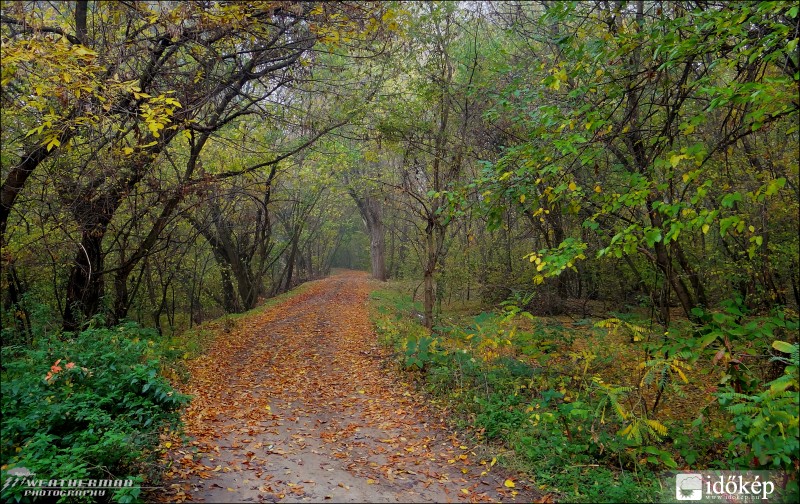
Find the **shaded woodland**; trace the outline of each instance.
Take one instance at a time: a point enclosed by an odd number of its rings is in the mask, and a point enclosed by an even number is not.
[[[81,0],[5,2],[2,6],[2,130],[0,220],[3,361],[16,359],[44,341],[135,326],[172,338],[208,320],[254,309],[267,299],[340,268],[369,270],[376,280],[399,281],[418,304],[405,310],[436,337],[455,308],[606,321],[604,327],[655,335],[647,358],[714,361],[732,394],[754,394],[788,369],[796,374],[797,312],[800,301],[798,134],[800,63],[798,6],[792,2],[707,1],[471,2],[101,2]],[[759,467],[789,467],[797,462],[797,411],[786,420],[791,440],[784,451],[749,453]],[[649,417],[679,371],[665,364]],[[779,393],[797,394],[797,375],[790,374]],[[3,463],[19,447],[3,444]],[[691,342],[676,348],[670,333]]]

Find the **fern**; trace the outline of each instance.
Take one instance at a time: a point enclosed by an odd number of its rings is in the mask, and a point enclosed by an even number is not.
[[[667,427],[655,420],[644,417],[633,419],[626,427],[618,432],[619,435],[640,445],[646,440],[651,440],[661,442],[663,437],[667,435]]]
[[[651,432],[657,435],[662,437],[667,435],[667,430],[666,426],[655,420],[645,419],[646,422]]]
[[[595,384],[595,389],[599,391],[601,395],[598,405],[597,410],[601,418],[601,423],[605,423],[605,410],[610,406],[621,422],[627,420],[629,414],[625,411],[620,403],[620,398],[632,390],[634,387],[620,386],[615,386],[604,383],[602,379],[598,376],[594,376],[591,381]]]
[[[640,341],[649,333],[648,329],[642,326],[625,321],[618,318],[612,318],[614,317],[602,320],[595,323],[595,327],[605,328],[610,329],[610,334],[615,336],[620,328],[624,328],[627,331],[631,338],[631,342],[636,342]]]
[[[800,400],[797,393],[798,385],[798,362],[800,358],[797,344],[793,344],[777,341],[771,346],[780,352],[789,354],[789,358],[777,356],[772,359],[787,362],[784,374],[771,382],[759,393],[750,395],[728,391],[717,394],[719,401],[732,416],[732,421],[736,429],[735,444],[745,444],[758,459],[760,465],[767,467],[791,467],[798,457],[800,430],[800,422],[798,415]]]
[[[652,359],[639,364],[639,368],[646,370],[640,382],[640,386],[651,384],[657,375],[659,377],[658,384],[660,388],[665,387],[669,380],[669,375],[675,373],[683,382],[688,384],[689,380],[684,372],[691,369],[691,365],[677,357],[670,359],[664,358]]]
[[[746,403],[737,403],[726,408],[727,411],[735,415],[739,415],[748,414],[748,415],[755,414],[759,412],[759,408],[750,405]]]

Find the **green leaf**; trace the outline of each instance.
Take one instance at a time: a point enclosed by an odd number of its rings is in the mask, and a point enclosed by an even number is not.
[[[795,350],[795,345],[783,341],[777,340],[772,343],[772,348],[781,352],[790,354]]]
[[[720,233],[723,237],[726,235],[727,231],[731,226],[735,226],[741,221],[740,217],[736,216],[730,216],[720,220]]]
[[[717,331],[714,331],[710,333],[701,338],[699,342],[701,348],[703,348],[707,346],[717,339],[717,338],[719,334]]]
[[[653,247],[655,243],[660,242],[662,238],[662,234],[660,229],[656,228],[651,228],[644,231],[644,237],[647,243],[648,247]]]
[[[668,467],[673,469],[677,467],[677,463],[675,461],[668,452],[664,451],[663,450],[660,454],[661,461]]]
[[[726,208],[731,208],[734,206],[735,202],[742,201],[742,195],[738,192],[731,193],[724,196],[721,202],[721,205]]]

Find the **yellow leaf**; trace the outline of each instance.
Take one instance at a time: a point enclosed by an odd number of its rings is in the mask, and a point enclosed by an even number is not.
[[[569,188],[571,191],[575,191],[577,189],[577,185],[573,182],[570,182],[569,184]]]
[[[670,157],[670,163],[673,168],[677,166],[680,162],[683,159],[687,158],[687,156],[683,154],[679,155],[674,155]]]
[[[521,195],[520,195],[519,199],[520,203],[524,203],[526,198],[527,197],[523,194]]]
[[[679,375],[683,382],[688,384],[688,379],[678,365],[672,365],[671,368],[674,371]]]
[[[646,421],[648,425],[660,435],[666,435],[667,431],[667,429],[664,425],[657,421],[648,419]]]
[[[508,488],[513,488],[515,487],[515,483],[510,479],[506,479],[504,483],[504,486]]]
[[[373,479],[367,479],[367,484],[374,484],[377,482]]]
[[[125,147],[123,150],[123,151],[125,155],[129,155],[133,153],[134,151],[134,149],[130,147]]]
[[[494,466],[497,462],[497,461],[496,457],[493,457],[490,463],[490,466]]]
[[[267,411],[270,411],[271,413],[271,407],[270,405],[266,405],[264,409]]]
[[[466,495],[470,494],[468,489],[463,489],[462,487],[461,492]]]
[[[594,190],[596,193],[600,193],[602,190],[600,185],[596,185],[594,189]]]
[[[710,228],[711,227],[707,224],[703,224],[702,226],[702,230],[703,234],[707,234]]]
[[[167,442],[163,445],[167,448],[171,448],[172,444],[171,442]]]

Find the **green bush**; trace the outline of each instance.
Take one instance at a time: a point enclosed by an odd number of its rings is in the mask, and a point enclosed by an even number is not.
[[[520,396],[498,393],[494,393],[487,399],[480,397],[475,397],[475,401],[479,407],[477,412],[476,421],[476,425],[483,428],[485,436],[490,439],[498,438],[513,432],[519,428],[527,418],[523,411],[519,408],[520,402]]]
[[[159,365],[151,338],[158,337],[154,331],[142,329],[133,323],[109,329],[90,329],[75,335],[71,339],[43,338],[32,348],[3,347],[2,408],[2,455],[4,477],[9,469],[23,467],[36,474],[38,479],[103,479],[138,476],[147,457],[158,444],[161,429],[178,425],[180,407],[188,402],[188,397],[175,392],[167,381],[158,374]],[[1,497],[4,502],[24,500],[21,487],[3,488]],[[115,500],[128,500],[132,496],[128,490],[115,496]]]
[[[731,414],[735,430],[730,434],[729,455],[737,465],[744,468],[753,467],[764,469],[783,469],[791,471],[800,457],[800,429],[798,425],[798,411],[800,411],[800,398],[798,394],[798,370],[800,366],[799,345],[775,340],[773,347],[778,351],[788,353],[788,358],[779,356],[774,359],[786,364],[783,375],[772,381],[756,394],[742,394],[729,389],[717,394],[721,405]]]

